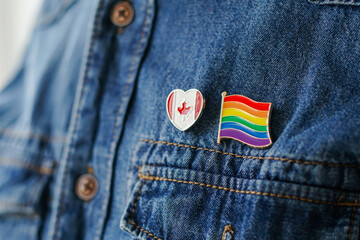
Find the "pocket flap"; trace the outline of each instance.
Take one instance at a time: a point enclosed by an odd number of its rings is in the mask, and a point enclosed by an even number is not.
[[[132,198],[121,221],[121,228],[129,232],[134,236],[140,239],[217,239],[221,239],[227,226],[230,226],[235,239],[345,239],[348,235],[352,220],[353,209],[359,206],[358,199],[358,194],[329,189],[298,184],[266,180],[237,178],[186,169],[162,166],[144,165],[139,168],[139,179],[135,186]]]
[[[51,159],[47,159],[38,153],[21,149],[8,145],[4,146],[0,144],[0,216],[11,215],[38,215],[38,209],[42,194],[45,187],[53,173],[55,165],[55,161]]]

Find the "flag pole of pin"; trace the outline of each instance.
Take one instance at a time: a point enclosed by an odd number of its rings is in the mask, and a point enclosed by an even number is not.
[[[228,138],[236,140],[253,147],[258,148],[264,148],[269,146],[273,143],[270,137],[269,127],[270,115],[272,104],[270,103],[257,102],[251,99],[241,95],[228,95],[225,91],[222,94],[222,101],[220,114],[219,127],[217,142],[220,144],[221,139]]]
[[[195,123],[200,117],[205,106],[205,101],[200,91],[196,89],[191,89],[186,91],[186,92],[180,89],[174,89],[168,96],[166,103],[166,107],[168,116],[173,125],[177,128],[182,131],[186,130],[195,124]]]

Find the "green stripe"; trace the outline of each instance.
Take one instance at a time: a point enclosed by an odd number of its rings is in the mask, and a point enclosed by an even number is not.
[[[267,126],[263,126],[252,123],[240,117],[236,116],[227,116],[222,118],[222,123],[225,122],[236,122],[245,126],[256,131],[263,132],[267,132]]]

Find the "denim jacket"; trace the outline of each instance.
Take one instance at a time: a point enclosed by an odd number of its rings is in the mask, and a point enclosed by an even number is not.
[[[0,94],[0,238],[13,239],[142,239],[146,240],[247,239],[359,239],[360,233],[360,0],[215,0],[211,1],[177,0],[130,0],[136,16],[128,26],[119,29],[110,19],[115,0],[45,0],[27,51],[17,74]],[[246,96],[257,101],[272,103],[270,130],[273,145],[265,149],[257,149],[231,139],[225,139],[217,143],[222,91]],[[180,131],[171,124],[166,111],[166,97],[173,89],[198,89],[204,96],[206,103],[203,113],[195,125],[185,131]],[[76,182],[84,173],[91,173],[98,181],[98,191],[91,201],[82,201],[76,194]]]

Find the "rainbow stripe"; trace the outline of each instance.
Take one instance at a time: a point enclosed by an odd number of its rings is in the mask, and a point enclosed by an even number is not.
[[[261,148],[269,146],[272,144],[269,132],[269,120],[271,107],[271,103],[265,103],[253,101],[251,99],[241,95],[232,95],[226,96],[226,92],[222,94],[223,98],[220,119],[218,140],[218,144],[222,138],[229,138],[234,139],[251,146]]]

